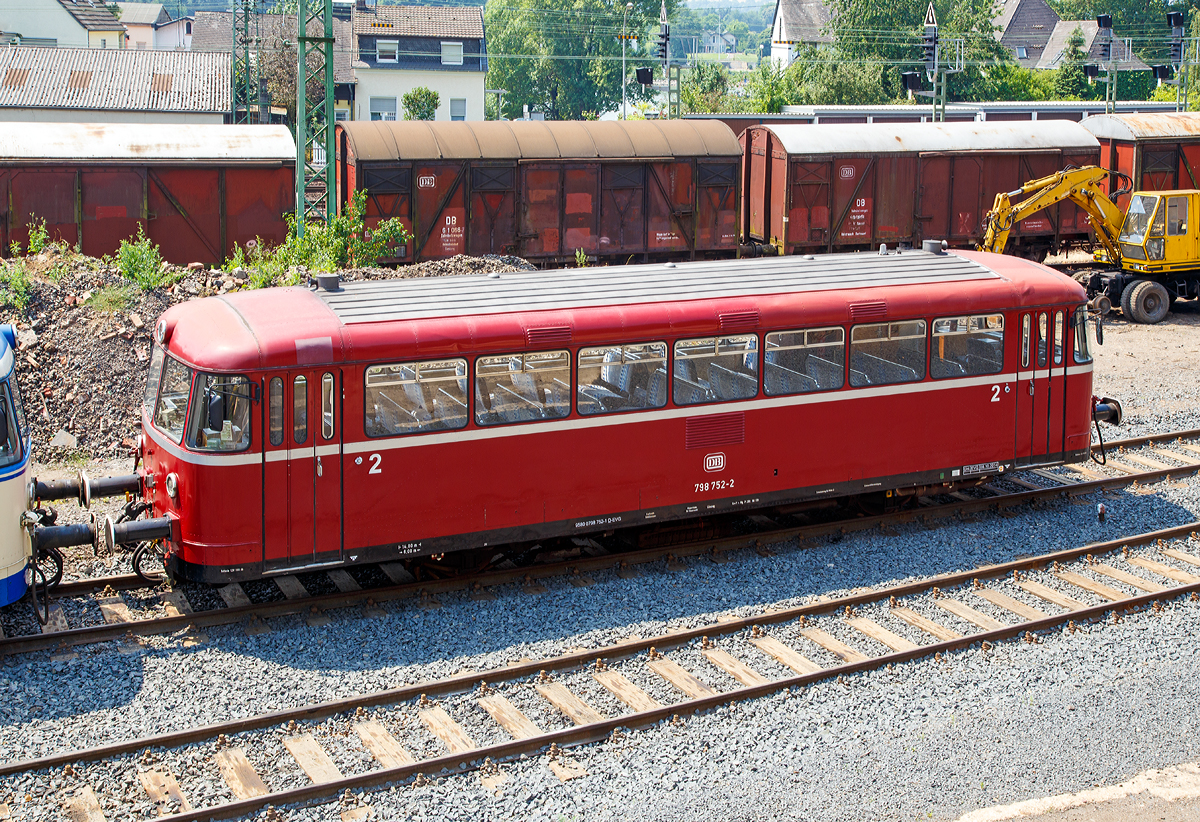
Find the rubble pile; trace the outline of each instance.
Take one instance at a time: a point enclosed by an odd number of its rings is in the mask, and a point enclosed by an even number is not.
[[[130,454],[136,445],[137,427],[155,321],[166,308],[185,300],[234,292],[250,286],[249,271],[207,270],[197,262],[187,267],[164,265],[171,286],[145,292],[102,261],[50,248],[47,252],[24,259],[30,282],[29,301],[23,312],[9,306],[0,309],[0,321],[17,326],[16,368],[37,457],[41,462],[84,457],[120,457]],[[344,280],[442,276],[527,270],[533,267],[518,257],[456,257],[394,269],[372,268],[340,272]],[[306,279],[304,270],[294,272]]]

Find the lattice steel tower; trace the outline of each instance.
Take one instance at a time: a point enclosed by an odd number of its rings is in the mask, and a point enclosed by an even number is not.
[[[306,219],[323,222],[332,218],[336,213],[334,158],[333,25],[332,0],[298,0],[298,55],[296,119],[297,146],[296,183],[296,215],[297,234],[302,236]],[[323,100],[309,108],[307,98],[310,83],[324,88]]]
[[[233,0],[233,43],[231,112],[233,123],[246,124],[254,122],[250,108],[259,101],[259,45],[260,41],[259,18],[257,11],[257,0]]]

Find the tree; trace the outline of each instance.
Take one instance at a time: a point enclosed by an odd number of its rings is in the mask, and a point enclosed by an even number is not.
[[[682,81],[680,91],[681,101],[688,113],[712,113],[728,111],[726,99],[729,89],[729,74],[722,64],[716,61],[704,60],[688,71]]]
[[[604,0],[491,0],[485,7],[489,57],[488,88],[504,88],[504,116],[519,117],[525,104],[553,119],[581,119],[618,109],[622,96],[621,39],[624,4],[613,4]],[[629,77],[635,67],[655,61],[651,55],[660,7],[658,0],[634,0],[634,7],[627,15],[627,32],[638,37],[636,49],[628,42]],[[631,103],[648,98],[652,93],[629,81],[628,94]],[[673,11],[678,0],[667,0],[668,15]]]
[[[1057,72],[1054,85],[1055,93],[1058,99],[1071,100],[1091,99],[1092,95],[1084,70],[1086,56],[1082,50],[1085,39],[1080,28],[1076,27],[1068,38],[1065,53]]]
[[[728,34],[732,35],[736,39],[738,51],[745,51],[746,41],[750,31],[747,23],[739,19],[730,22],[726,29]]]
[[[259,53],[259,64],[260,76],[265,83],[272,105],[286,108],[288,121],[294,131],[296,115],[298,54],[295,43],[296,33],[294,29],[289,30],[287,23],[295,24],[295,18],[273,15],[262,18],[262,29],[263,43]],[[310,75],[306,88],[306,109],[310,112],[323,104],[325,88],[323,78],[311,76],[320,64],[320,55],[311,52],[307,58]],[[318,36],[319,32],[316,25],[312,23],[309,27],[310,36]]]
[[[784,105],[797,103],[795,87],[790,77],[775,61],[766,60],[751,72],[747,84],[749,95],[749,107],[752,112],[761,113],[779,113]]]
[[[892,96],[884,87],[884,67],[874,63],[863,64],[835,59],[828,50],[809,46],[800,48],[797,58],[787,70],[788,86],[794,90],[792,103],[807,105],[871,105],[891,102]]]
[[[419,86],[404,94],[401,99],[406,120],[431,121],[435,119],[437,109],[440,104],[440,94],[426,87]]]

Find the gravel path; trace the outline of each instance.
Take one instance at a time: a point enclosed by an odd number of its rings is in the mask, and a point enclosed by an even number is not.
[[[434,775],[430,784],[398,786],[362,796],[378,819],[714,820],[791,818],[816,820],[953,819],[974,808],[1119,782],[1140,771],[1197,759],[1200,603],[1181,600],[1156,613],[1131,614],[1122,623],[1047,634],[1038,645],[1006,642],[986,653],[977,649],[810,687],[640,731],[570,752],[588,775],[561,784],[540,756],[500,765],[508,781],[491,790],[474,774]],[[744,553],[724,566],[693,558],[679,572],[645,571],[631,581],[600,572],[590,589],[551,579],[544,594],[527,595],[508,585],[493,603],[444,594],[440,610],[421,610],[413,603],[387,603],[377,619],[335,611],[330,625],[310,629],[298,617],[271,621],[272,633],[249,637],[238,627],[211,629],[205,642],[185,647],[182,636],[153,638],[132,654],[97,646],[59,663],[40,653],[0,666],[0,747],[6,759],[37,755],[339,697],[663,631],[827,596],[1187,522],[1200,517],[1200,479],[1153,485],[1151,494],[1119,493],[931,527],[913,524],[806,546],[782,545],[771,559]],[[1200,311],[1185,303],[1165,324],[1150,328],[1112,322],[1099,359],[1097,390],[1125,400],[1129,434],[1200,425],[1197,370],[1181,367],[1200,346]],[[0,803],[9,803],[13,820],[57,819],[73,780],[58,772],[0,779]],[[83,769],[87,781],[131,804],[105,806],[110,819],[155,817],[136,780],[137,756]],[[175,772],[189,797],[210,802],[228,794],[205,749],[161,752],[155,764]],[[273,788],[301,784],[301,775],[274,728],[235,739]],[[308,725],[346,774],[369,767],[346,716]],[[414,705],[386,712],[385,723],[417,755],[439,750],[416,719]],[[449,709],[481,743],[499,737],[467,694],[450,699]],[[561,720],[534,702],[527,685],[499,688],[545,729],[561,727]],[[344,801],[286,812],[289,819],[339,820]],[[561,678],[601,710],[617,710],[579,674]],[[688,647],[670,655],[699,673],[699,653]],[[665,699],[670,694],[648,678],[638,683]],[[1102,499],[1108,508],[1106,523],[1097,522],[1094,505]],[[711,685],[730,687],[722,674],[705,674]]]

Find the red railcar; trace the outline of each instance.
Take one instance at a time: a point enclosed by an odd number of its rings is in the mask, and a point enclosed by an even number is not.
[[[367,225],[395,216],[411,231],[414,241],[398,250],[396,261],[413,262],[462,254],[516,254],[541,265],[570,262],[581,248],[590,258],[608,261],[734,256],[737,245],[738,172],[740,149],[730,130],[721,123],[697,121],[555,122],[384,122],[338,122],[337,131],[338,201],[342,208],[357,190],[367,190]]]
[[[1090,116],[1080,124],[1098,139],[1100,147],[1100,164],[1106,168],[1126,175],[1132,182],[1132,189],[1139,191],[1158,191],[1182,189],[1200,189],[1200,113],[1178,113],[1110,114]],[[1128,203],[1128,193],[1115,200],[1123,210]],[[1114,186],[1110,179],[1110,191],[1116,191],[1121,185]]]
[[[0,253],[7,254],[13,241],[28,248],[30,224],[44,221],[49,237],[80,248],[84,254],[98,257],[117,252],[121,240],[136,236],[139,225],[169,262],[221,264],[236,245],[259,239],[275,244],[286,238],[284,214],[294,209],[295,142],[286,127],[154,124],[21,123],[0,129]]]
[[[903,243],[918,247],[924,239],[944,240],[956,247],[971,247],[983,237],[983,216],[991,209],[995,195],[1073,165],[1097,164],[1100,149],[1094,137],[1077,123],[1062,121],[996,123],[909,123],[842,125],[782,125],[749,127],[739,138],[743,148],[742,238],[747,245],[769,245],[785,254],[858,249]],[[1019,223],[1012,235],[1017,253],[1032,257],[1089,239],[1086,217],[1074,204],[1062,203]]]
[[[1024,259],[973,253],[905,253],[795,257],[352,283],[330,292],[293,288],[238,293],[176,305],[160,318],[144,410],[142,484],[154,517],[171,525],[169,567],[180,577],[212,581],[245,579],[289,569],[410,557],[828,497],[957,486],[1024,466],[1082,460],[1088,452],[1093,400],[1083,289],[1071,279]]]

